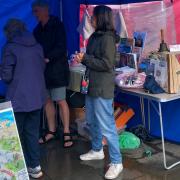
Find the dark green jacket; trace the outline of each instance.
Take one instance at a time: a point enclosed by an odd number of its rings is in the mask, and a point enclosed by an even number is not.
[[[90,38],[87,47],[87,51],[85,55],[84,56],[83,63],[87,68],[89,72],[89,84],[88,95],[92,96],[93,97],[101,97],[106,99],[110,99],[114,97],[114,68],[115,64],[116,44],[116,37],[115,33],[111,32],[106,32],[96,31],[98,32],[93,33]]]

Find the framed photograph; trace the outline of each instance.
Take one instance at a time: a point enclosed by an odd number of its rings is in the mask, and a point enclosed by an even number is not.
[[[135,41],[135,47],[141,47],[142,49],[143,50],[144,50],[145,44],[147,33],[148,32],[134,32],[133,36]]]
[[[133,53],[120,53],[120,58],[118,66],[119,68],[122,67],[129,66],[127,67],[133,68],[137,70],[137,55]]]

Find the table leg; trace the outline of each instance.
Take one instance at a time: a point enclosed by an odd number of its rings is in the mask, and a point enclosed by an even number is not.
[[[167,166],[166,153],[164,139],[164,131],[163,126],[162,113],[161,102],[158,103],[159,108],[159,112],[160,124],[161,134],[162,142],[163,156],[164,168],[168,170],[178,165],[179,163],[180,165],[180,161],[177,162],[169,166]]]
[[[146,127],[146,123],[144,109],[144,98],[142,97],[140,97],[140,101],[141,113],[143,126]]]
[[[151,114],[150,110],[151,110],[150,104],[150,100],[148,100],[148,130],[150,134],[151,126],[151,122],[150,124],[151,118]]]

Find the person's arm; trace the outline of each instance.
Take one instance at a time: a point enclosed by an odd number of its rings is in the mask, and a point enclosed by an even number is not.
[[[114,38],[111,36],[107,36],[102,40],[102,44],[103,46],[101,48],[101,55],[100,57],[96,57],[92,55],[84,54],[83,61],[82,59],[82,64],[86,65],[89,69],[91,69],[95,71],[111,71],[113,69],[114,65],[114,58],[115,51]]]
[[[11,52],[7,46],[5,47],[4,48],[2,52],[2,63],[0,69],[0,75],[1,79],[7,83],[10,83],[11,82],[13,78],[14,68],[16,64],[16,58]]]
[[[41,66],[43,69],[43,71],[45,71],[46,63],[44,60],[45,59],[43,49],[41,45],[39,43],[37,46],[37,49],[39,53],[39,57],[41,61]]]
[[[50,61],[57,58],[64,56],[67,52],[65,51],[67,51],[66,46],[66,35],[63,23],[59,22],[57,22],[56,29],[57,27],[56,32],[56,42],[55,46],[49,53],[45,55],[45,58],[49,59]]]

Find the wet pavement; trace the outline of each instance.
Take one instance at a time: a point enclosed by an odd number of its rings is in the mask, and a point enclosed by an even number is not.
[[[79,155],[89,150],[90,144],[83,139],[79,139],[75,141],[75,145],[70,149],[64,149],[60,140],[56,140],[49,143],[41,146],[41,163],[44,174],[43,180],[104,180],[103,176],[107,166],[109,162],[107,155],[105,160],[95,161],[83,162],[79,160]],[[180,180],[180,165],[168,171],[163,169],[162,155],[161,150],[161,145],[160,141],[156,141],[153,146],[154,146],[153,151],[153,155],[150,157],[136,159],[130,158],[123,156],[124,169],[120,176],[116,180]],[[180,146],[167,143],[168,156],[168,160],[173,162],[175,160],[180,159]],[[107,154],[107,149],[105,146],[105,153]]]

